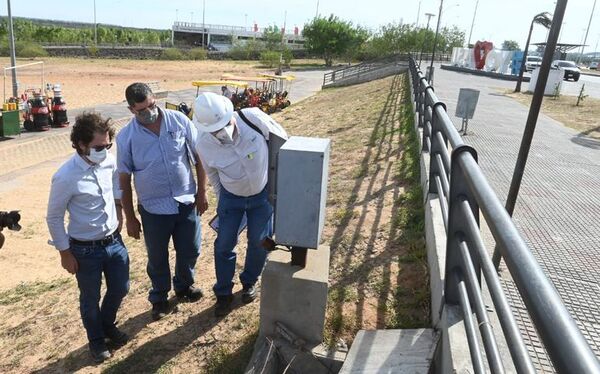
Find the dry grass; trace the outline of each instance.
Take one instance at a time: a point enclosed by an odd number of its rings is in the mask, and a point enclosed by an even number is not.
[[[324,91],[274,116],[294,135],[330,137],[332,141],[327,219],[323,240],[331,246],[330,293],[326,324],[326,341],[333,345],[341,339],[350,344],[358,329],[414,327],[428,326],[429,304],[420,188],[418,184],[418,155],[414,136],[405,76],[397,76],[357,86]],[[126,238],[131,260],[131,290],[119,313],[120,326],[133,337],[131,342],[114,352],[114,357],[105,364],[94,366],[88,355],[85,336],[78,312],[78,293],[76,282],[61,271],[49,281],[24,284],[0,293],[0,372],[15,373],[31,372],[40,373],[74,372],[97,373],[186,373],[190,372],[231,373],[240,372],[249,358],[258,327],[258,303],[243,305],[236,297],[235,310],[221,321],[212,316],[214,299],[210,294],[197,303],[177,305],[173,314],[158,322],[151,322],[147,297],[149,282],[145,273],[146,256],[142,242]],[[214,280],[212,245],[214,237],[203,218],[203,252],[197,266],[197,283],[209,293]],[[35,194],[46,198],[49,178],[56,164],[38,166],[25,184],[14,187],[22,199],[27,200],[32,186],[36,186]],[[58,256],[45,245],[48,254],[44,260],[60,270]],[[43,235],[43,211],[32,211],[40,231],[36,236]],[[3,261],[11,261],[17,249],[8,247],[2,251]],[[239,246],[238,269],[243,264],[245,247]],[[211,195],[211,207],[206,216],[214,215],[215,200]]]
[[[576,107],[577,96],[570,96],[562,95],[557,98],[549,97],[544,98],[541,111],[545,114],[568,127],[577,130],[582,135],[597,139],[600,139],[600,99],[587,97]],[[527,106],[530,105],[533,95],[530,93],[515,93],[511,91],[504,93],[508,96]]]

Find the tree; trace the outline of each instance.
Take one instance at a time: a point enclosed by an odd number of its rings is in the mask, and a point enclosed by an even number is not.
[[[282,37],[282,31],[276,26],[270,26],[265,28],[263,32],[263,38],[265,45],[266,49],[270,51],[276,51],[281,49]]]
[[[511,40],[505,40],[502,44],[502,49],[505,50],[513,51],[516,50],[520,50],[520,48],[517,41]]]
[[[360,44],[364,34],[359,28],[354,27],[351,22],[343,21],[332,14],[328,18],[320,17],[315,18],[309,23],[304,26],[303,35],[306,39],[305,46],[309,52],[322,56],[325,60],[326,66],[332,66],[333,58],[347,55],[350,50],[358,44]]]

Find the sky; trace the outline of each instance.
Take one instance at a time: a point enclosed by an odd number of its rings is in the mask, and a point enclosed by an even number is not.
[[[97,22],[132,27],[141,27],[169,29],[175,20],[202,23],[203,9],[206,24],[250,26],[256,22],[259,27],[274,25],[282,27],[285,19],[288,31],[309,21],[318,13],[324,16],[332,14],[375,31],[382,25],[390,23],[418,23],[423,27],[427,26],[425,13],[433,13],[430,28],[435,29],[440,0],[310,0],[306,1],[294,0],[171,0],[167,1],[153,0],[95,0]],[[471,41],[488,40],[499,46],[505,40],[516,40],[522,48],[525,43],[531,20],[535,14],[545,11],[553,13],[555,5],[553,0],[479,0]],[[52,0],[43,7],[31,7],[31,1],[13,1],[11,3],[13,16],[88,22],[94,22],[94,0]],[[569,0],[560,39],[562,43],[582,43],[595,0]],[[465,32],[468,39],[477,0],[444,0],[441,21],[441,27],[455,25]],[[586,51],[593,51],[600,38],[600,0],[594,12],[588,37]],[[546,30],[541,26],[535,26],[532,42],[545,42]],[[0,14],[7,15],[7,1],[0,1]]]

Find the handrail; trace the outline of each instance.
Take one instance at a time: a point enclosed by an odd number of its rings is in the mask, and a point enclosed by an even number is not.
[[[392,62],[405,61],[408,59],[408,55],[395,55],[377,60],[376,60],[340,68],[324,74],[323,87],[343,79],[347,79],[355,77],[359,77],[364,74],[373,72],[382,69],[387,69]]]
[[[448,116],[445,105],[438,98],[414,60],[411,56],[409,60],[410,81],[419,128],[423,128],[422,152],[430,155],[428,193],[438,194],[447,236],[446,250],[445,299],[446,304],[461,306],[463,313],[469,347],[475,373],[485,373],[479,339],[474,327],[472,309],[475,313],[490,373],[503,373],[505,369],[498,352],[497,339],[491,330],[482,295],[480,280],[482,273],[493,303],[515,368],[519,373],[535,373],[534,367],[501,285],[501,281],[483,242],[479,227],[479,215],[481,211],[506,263],[508,269],[539,335],[556,370],[561,373],[600,373],[600,363],[562,302],[556,290],[543,271],[520,235],[513,222],[487,180],[477,162],[477,152],[473,147],[466,145]]]

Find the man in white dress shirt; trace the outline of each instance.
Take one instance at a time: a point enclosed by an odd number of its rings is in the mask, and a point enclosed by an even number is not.
[[[124,345],[129,337],[117,328],[115,323],[116,315],[122,300],[129,291],[129,257],[119,232],[122,224],[119,183],[115,157],[107,151],[112,145],[114,131],[109,120],[105,120],[95,113],[85,113],[77,117],[71,133],[71,141],[76,153],[60,167],[53,176],[47,212],[47,222],[54,246],[59,251],[63,268],[71,274],[75,274],[80,292],[80,310],[82,321],[87,333],[91,355],[96,362],[101,362],[111,356],[105,342],[105,337],[117,345]],[[100,307],[102,274],[106,279],[106,291]],[[68,226],[65,231],[65,214],[69,212]]]
[[[245,214],[247,221],[247,233],[248,243],[244,268],[240,276],[242,287],[242,302],[251,303],[256,297],[255,285],[263,269],[267,254],[261,243],[264,238],[271,235],[273,209],[268,200],[267,182],[268,176],[268,149],[267,142],[270,132],[287,139],[286,131],[269,116],[257,108],[249,108],[234,113],[232,102],[223,96],[212,93],[202,93],[197,98],[194,105],[194,121],[199,131],[199,137],[197,143],[197,152],[218,200],[217,212],[219,219],[219,225],[214,247],[215,265],[217,281],[213,288],[217,298],[215,313],[218,317],[226,315],[231,311],[233,280],[235,271],[236,255],[234,249],[237,243],[238,230]]]

